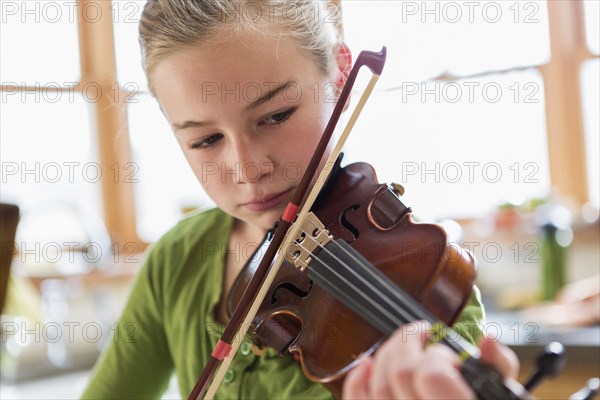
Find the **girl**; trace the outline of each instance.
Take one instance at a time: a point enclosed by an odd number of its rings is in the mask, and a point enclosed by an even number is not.
[[[329,88],[334,87],[338,96],[352,64],[348,49],[336,34],[336,25],[323,21],[311,0],[278,1],[202,0],[148,0],[140,22],[140,39],[148,82],[186,158],[202,186],[218,207],[184,219],[153,246],[137,279],[114,338],[97,365],[83,398],[157,398],[166,389],[171,373],[176,372],[182,397],[189,395],[227,319],[225,304],[229,289],[246,261],[247,244],[259,244],[281,215],[301,176],[289,173],[289,165],[306,167],[333,109]],[[367,359],[346,378],[344,398],[468,398],[474,396],[456,370],[457,358],[442,346],[423,346],[426,336],[423,324],[414,324],[402,328],[381,347],[374,359]],[[307,380],[293,357],[279,357],[273,350],[257,356],[244,341],[216,395],[223,398],[331,398],[330,394],[320,385]],[[464,311],[457,329],[472,342],[478,339],[479,331],[470,329],[482,320],[482,308],[475,293]],[[515,372],[512,354],[492,343],[482,342],[485,356],[506,374]]]

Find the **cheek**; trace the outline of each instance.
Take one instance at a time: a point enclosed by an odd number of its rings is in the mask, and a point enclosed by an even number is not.
[[[318,144],[322,136],[331,115],[331,107],[325,104],[319,104],[318,106],[312,107],[312,109],[305,121],[301,127],[302,136],[301,137],[302,147],[310,149],[312,151]]]
[[[220,172],[218,169],[212,168],[209,170],[204,170],[200,167],[193,170],[199,182],[204,190],[210,197],[214,199],[220,196],[226,196],[225,190],[226,186],[221,178]]]
[[[317,117],[312,119],[309,123],[305,125],[302,134],[303,139],[299,145],[303,150],[310,153],[309,155],[312,156],[323,135],[328,120],[324,119],[325,115],[320,115],[321,119]]]
[[[291,140],[287,146],[285,146],[288,160],[297,162],[304,161],[300,164],[306,165],[310,160],[322,135],[322,134],[317,123],[311,123],[303,126],[294,133],[294,140]]]
[[[217,162],[207,161],[203,159],[202,160],[196,152],[183,149],[184,156],[188,164],[191,168],[197,180],[207,194],[214,200],[223,190]]]
[[[217,206],[230,213],[230,206],[233,202],[234,197],[232,194],[229,187],[221,182],[218,174],[206,177],[202,182],[197,174],[197,176],[202,188],[209,198],[217,204]]]

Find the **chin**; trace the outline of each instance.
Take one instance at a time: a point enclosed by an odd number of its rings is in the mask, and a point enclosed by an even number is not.
[[[274,228],[275,224],[281,217],[285,208],[277,207],[263,212],[262,211],[261,215],[257,215],[255,219],[256,225],[260,227],[265,230],[270,230]]]
[[[263,229],[268,230],[272,230],[276,222],[281,218],[282,212],[277,209],[274,210],[270,210],[264,213],[264,214],[260,219],[261,224],[260,225]]]
[[[234,217],[246,223],[261,229],[265,231],[271,230],[282,215],[283,211],[276,208],[258,213],[240,213],[232,214]]]

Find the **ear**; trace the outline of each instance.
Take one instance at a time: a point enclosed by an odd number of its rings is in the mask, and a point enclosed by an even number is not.
[[[352,56],[349,48],[344,42],[340,42],[336,47],[335,53],[337,66],[336,81],[337,93],[338,98],[348,78],[350,71],[352,67]],[[344,112],[348,107],[350,102],[349,98],[344,107]]]

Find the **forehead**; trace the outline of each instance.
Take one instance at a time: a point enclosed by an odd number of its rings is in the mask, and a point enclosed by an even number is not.
[[[230,101],[239,93],[250,92],[255,93],[258,87],[267,89],[274,85],[288,81],[298,82],[302,86],[320,82],[323,77],[315,61],[290,38],[263,35],[256,33],[247,33],[225,41],[203,43],[179,50],[167,56],[156,64],[149,77],[157,97],[169,119],[173,122],[173,105],[180,103],[182,99],[194,103],[222,99]],[[227,96],[206,96],[216,90],[224,91]],[[239,103],[248,103],[246,96],[238,96]]]

